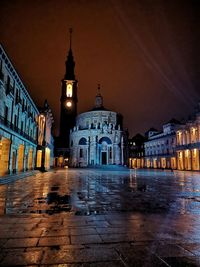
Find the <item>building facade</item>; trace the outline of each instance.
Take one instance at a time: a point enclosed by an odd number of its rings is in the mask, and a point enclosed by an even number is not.
[[[195,115],[193,119],[188,121],[183,125],[177,129],[176,134],[176,140],[177,146],[176,144],[177,162],[177,169],[180,170],[190,170],[199,171],[200,169],[200,104]]]
[[[163,131],[159,133],[154,128],[154,132],[152,134],[152,130],[148,131],[148,140],[144,143],[145,155],[145,167],[150,168],[175,169],[177,168],[176,149],[176,130],[179,126],[180,128],[180,124],[177,120],[173,119],[167,123],[163,125]]]
[[[54,121],[53,118],[52,112],[48,104],[47,100],[45,100],[44,105],[43,107],[39,109],[40,113],[37,117],[38,134],[37,137],[37,153],[36,164],[36,168],[43,171],[48,170],[53,167],[54,155],[54,142],[52,132],[52,125]]]
[[[122,128],[122,116],[115,112],[105,109],[103,105],[103,99],[100,93],[100,86],[98,89],[98,93],[95,100],[95,107],[90,111],[81,114],[77,116],[76,120],[76,124],[71,131],[70,138],[70,165],[74,167],[83,167],[101,165],[124,165],[126,161],[126,136]]]
[[[144,168],[145,164],[144,159],[145,151],[144,147],[144,143],[146,140],[146,138],[140,134],[136,134],[135,136],[130,139],[129,138],[128,144],[128,148],[129,166],[131,168]]]
[[[48,170],[50,165],[52,166],[53,141],[51,132],[52,120],[52,115],[44,114],[44,110],[40,112],[33,101],[19,76],[2,46],[0,44],[0,176],[22,172],[35,169],[37,165],[35,161],[39,162],[38,152],[42,141],[44,146],[50,149],[49,153],[50,161],[46,155],[45,163]]]
[[[0,176],[28,170],[32,170],[35,166],[36,151],[37,145],[37,127],[36,118],[39,114],[38,110],[30,96],[2,46],[0,46]]]

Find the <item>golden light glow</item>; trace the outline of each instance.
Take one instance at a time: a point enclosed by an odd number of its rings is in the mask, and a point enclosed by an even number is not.
[[[50,167],[50,152],[51,152],[49,148],[45,148],[45,163],[44,164],[46,169],[49,169]]]
[[[66,103],[67,107],[71,107],[72,105],[71,101],[69,101]]]
[[[41,167],[42,157],[42,150],[38,150],[37,153],[37,158],[36,167]]]
[[[72,84],[70,83],[68,84],[67,85],[67,97],[72,97]]]

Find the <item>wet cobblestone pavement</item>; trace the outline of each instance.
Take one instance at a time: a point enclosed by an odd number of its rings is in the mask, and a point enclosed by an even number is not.
[[[37,174],[5,185],[0,185],[0,266],[49,266],[72,267],[120,267],[143,266],[200,266],[200,174],[191,172],[145,171],[123,170],[119,171],[109,170],[69,169]]]

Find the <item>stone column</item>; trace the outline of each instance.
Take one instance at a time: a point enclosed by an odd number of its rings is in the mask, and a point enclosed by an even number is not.
[[[86,143],[86,165],[88,165],[88,159],[89,151],[88,140]]]
[[[111,149],[112,153],[111,151],[112,155],[112,165],[114,162],[114,156],[113,145],[112,143]]]
[[[121,138],[121,164],[124,165],[124,149],[123,136]]]
[[[8,165],[8,174],[12,174],[13,170],[12,169],[12,157],[13,153],[11,152],[13,152],[12,145],[12,137],[11,135],[10,141],[9,148],[10,146],[9,150],[9,154]]]

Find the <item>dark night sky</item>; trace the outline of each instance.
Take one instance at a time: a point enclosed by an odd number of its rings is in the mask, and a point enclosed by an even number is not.
[[[58,126],[60,106],[61,82],[65,72],[65,61],[69,46],[69,39],[68,28],[72,26],[74,30],[72,44],[73,52],[76,63],[76,77],[79,81],[78,96],[78,113],[85,111],[94,106],[94,100],[97,90],[97,83],[101,84],[101,90],[104,100],[105,107],[122,113],[124,117],[124,126],[128,128],[131,135],[141,132],[142,133],[152,126],[160,129],[162,124],[173,117],[180,119],[188,116],[193,110],[195,105],[200,98],[200,93],[198,77],[199,47],[199,0],[191,1],[139,0],[135,1],[101,0],[92,1],[80,0],[33,0],[1,0],[0,15],[0,40],[21,77],[34,101],[39,105],[47,98],[54,114],[55,126]]]

